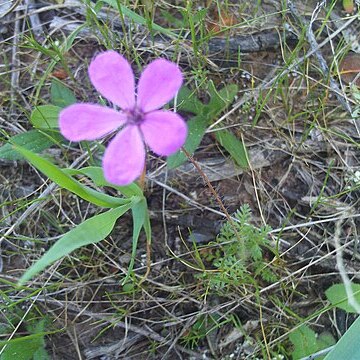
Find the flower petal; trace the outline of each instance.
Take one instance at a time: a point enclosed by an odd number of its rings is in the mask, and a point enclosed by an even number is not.
[[[91,63],[89,67],[89,76],[92,83],[97,90],[99,92],[106,98],[123,109],[132,109],[135,105],[135,84],[134,75],[130,64],[123,56],[114,51],[106,51],[97,56]]]
[[[162,59],[157,59],[149,64],[144,70],[140,78],[138,86],[138,104],[142,111],[147,112],[157,109],[164,105],[172,99],[180,88],[183,81],[183,77],[179,68],[175,63]]]
[[[145,150],[142,138],[139,130],[137,126],[127,126],[115,136],[115,138],[111,141],[106,150],[103,159],[103,163],[104,175],[107,181],[114,184],[122,186],[132,183],[137,178],[140,176],[145,164]]]
[[[73,141],[94,140],[102,137],[121,126],[126,122],[126,115],[122,113],[109,108],[93,104],[76,104],[68,106],[60,112],[59,119],[59,125],[62,135],[69,140]]]
[[[178,151],[185,142],[187,135],[187,126],[184,120],[177,114],[171,111],[155,111],[145,114],[143,123],[140,126],[142,132],[146,143],[148,144],[152,151],[159,155],[163,155],[167,156]]]

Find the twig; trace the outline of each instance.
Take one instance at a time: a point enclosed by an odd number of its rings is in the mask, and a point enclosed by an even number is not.
[[[169,342],[167,339],[160,335],[156,332],[146,326],[139,326],[129,323],[125,321],[119,321],[118,318],[109,315],[98,313],[96,313],[86,310],[82,311],[82,315],[95,319],[107,322],[115,327],[113,328],[121,328],[126,331],[130,331],[134,332],[134,333],[153,340],[163,345]],[[69,311],[78,313],[80,309],[71,303],[67,303],[59,302],[54,303],[58,306],[60,305],[64,307]],[[185,353],[198,358],[199,354],[195,352],[185,348],[180,345],[176,345],[176,347]],[[53,301],[47,299],[45,300],[49,303]]]
[[[35,6],[33,0],[25,0],[25,4],[27,7],[26,12],[30,11],[28,14],[31,26],[31,29],[36,39],[39,41],[43,38],[44,34],[44,32],[40,18],[38,14],[37,13],[33,13],[31,10],[35,8]]]
[[[12,11],[16,9],[16,7],[20,4],[21,0],[16,0],[12,6],[6,11],[2,14],[0,14],[0,19],[11,13]]]
[[[317,352],[308,356],[302,358],[299,360],[314,360],[319,357],[328,354],[335,346],[336,345],[331,345],[333,346],[328,347]]]
[[[13,111],[13,107],[16,102],[15,99],[16,91],[18,91],[19,87],[20,68],[19,67],[20,64],[18,54],[18,45],[20,29],[20,21],[15,19],[14,34],[12,45],[12,65],[11,80],[10,105],[10,113],[14,113]]]

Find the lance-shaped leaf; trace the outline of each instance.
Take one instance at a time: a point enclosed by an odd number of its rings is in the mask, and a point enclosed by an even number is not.
[[[70,176],[66,174],[58,167],[47,160],[19,146],[14,144],[14,148],[34,166],[53,181],[63,188],[68,190],[85,200],[99,206],[110,208],[129,203],[130,199],[116,198],[95,190],[81,184]]]
[[[19,285],[23,285],[27,281],[43,270],[51,264],[74,251],[74,250],[87,245],[96,243],[107,237],[111,232],[118,218],[131,208],[131,203],[129,203],[118,207],[107,211],[107,212],[94,216],[77,226],[62,237],[35,263],[29,268],[19,281]]]

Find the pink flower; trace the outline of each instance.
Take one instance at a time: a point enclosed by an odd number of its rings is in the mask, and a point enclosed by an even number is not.
[[[64,137],[72,141],[96,140],[116,130],[121,129],[110,142],[104,154],[103,162],[104,176],[108,182],[119,185],[129,184],[139,177],[144,168],[146,152],[144,142],[158,155],[167,156],[176,152],[184,144],[187,134],[187,126],[183,119],[177,114],[171,111],[157,110],[170,101],[181,87],[183,79],[181,71],[176,64],[164,59],[156,59],[145,68],[140,77],[137,88],[137,96],[135,92],[135,78],[129,62],[122,56],[114,51],[106,51],[97,56],[91,63],[89,67],[89,76],[92,83],[99,93],[123,110],[120,111],[94,104],[85,103],[72,105],[61,111],[59,119],[60,130]]]

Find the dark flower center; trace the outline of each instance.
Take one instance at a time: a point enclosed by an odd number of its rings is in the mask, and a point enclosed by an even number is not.
[[[127,120],[128,124],[136,125],[140,125],[143,120],[144,114],[139,108],[135,107],[134,109],[126,110],[125,111],[125,112],[127,116]]]

